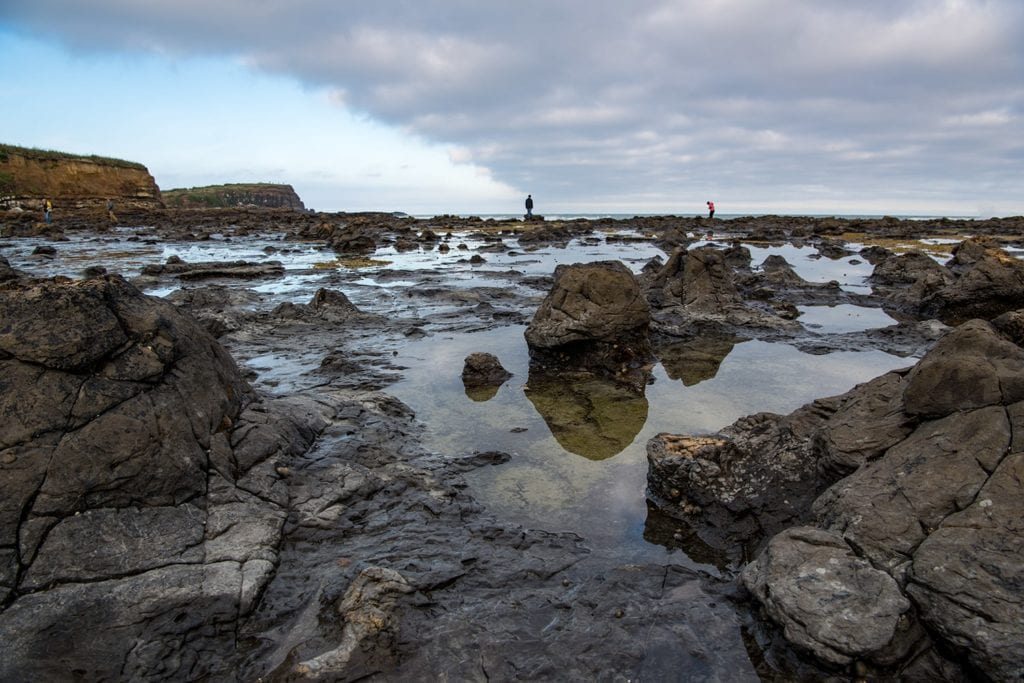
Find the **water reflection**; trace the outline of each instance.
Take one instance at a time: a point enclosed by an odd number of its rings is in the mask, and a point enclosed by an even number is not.
[[[531,371],[524,393],[544,420],[562,449],[591,460],[605,460],[618,454],[631,444],[646,422],[648,414],[648,402],[645,396],[639,395],[615,382],[580,373],[572,374],[544,375]]]
[[[478,385],[474,386],[464,386],[466,396],[475,402],[484,402],[488,401],[496,396],[501,385]]]
[[[723,361],[732,351],[735,345],[744,340],[734,335],[701,335],[689,340],[672,343],[656,349],[656,353],[669,378],[682,381],[685,386],[692,386],[715,377]]]

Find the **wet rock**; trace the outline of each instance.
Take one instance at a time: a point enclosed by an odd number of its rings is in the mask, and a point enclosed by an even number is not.
[[[488,353],[476,352],[466,357],[462,374],[462,380],[466,389],[480,387],[495,387],[499,386],[512,376],[501,364],[497,357]]]
[[[52,257],[56,255],[57,251],[55,247],[48,245],[39,245],[34,248],[32,252],[31,252],[33,256],[39,256]]]
[[[857,556],[840,535],[806,527],[794,527],[775,536],[757,560],[747,565],[742,574],[742,581],[764,606],[770,617],[782,626],[789,641],[830,663],[845,665],[856,659],[869,658],[885,650],[893,640],[902,615],[910,609],[910,603],[889,574],[873,568],[869,562]]]
[[[698,436],[659,434],[647,442],[648,495],[663,510],[686,523],[703,542],[731,556],[734,561],[754,551],[766,537],[807,516],[809,505],[828,482],[819,471],[811,438],[839,406],[836,400],[819,400],[786,417],[765,413],[745,417],[717,434]]]
[[[532,363],[549,369],[588,370],[619,380],[641,391],[649,375],[651,355],[647,332],[650,320],[649,308],[635,276],[619,261],[606,261],[586,264],[564,265],[556,267],[552,289],[542,302],[525,332]]]
[[[88,277],[97,277],[101,276],[106,275],[108,271],[105,267],[101,266],[89,266],[83,270],[83,276]]]
[[[0,257],[0,282],[2,282],[15,279],[19,277],[19,273],[15,269],[11,267],[7,259],[3,257]]]
[[[340,642],[336,648],[297,665],[295,672],[305,678],[315,680],[325,677],[335,681],[340,674],[349,680],[361,677],[361,673],[374,673],[375,667],[366,665],[389,654],[390,648],[387,641],[395,637],[394,631],[397,621],[394,614],[398,595],[413,592],[413,588],[399,572],[385,567],[370,566],[361,571],[349,588],[338,606],[338,614],[344,624]],[[371,660],[357,667],[353,658],[365,659],[368,652]]]
[[[923,541],[915,554],[910,570],[907,591],[925,620],[941,637],[993,680],[1000,681],[1019,680],[1024,674],[1024,657],[1019,649],[1024,637],[1024,599],[1019,588],[1021,575],[1020,559],[1024,554],[1024,455],[1018,452],[1006,458],[994,471],[969,507],[946,518],[938,529]],[[1021,415],[1019,403],[1013,413]]]
[[[354,223],[334,229],[327,240],[327,245],[337,253],[348,254],[365,254],[372,253],[376,248],[376,241],[364,224],[360,222],[352,222]]]
[[[908,377],[908,385],[904,395],[905,409],[908,414],[923,417],[941,417],[954,412],[994,405],[1013,403],[1024,399],[1024,349],[995,333],[991,324],[978,320],[974,320],[963,324],[942,338],[928,354],[914,368]]]
[[[951,272],[960,274],[954,282],[924,295],[921,302],[921,312],[924,316],[937,317],[949,324],[955,324],[971,318],[991,319],[1003,313],[1017,309],[1024,297],[1024,262],[1009,255],[1001,249],[971,240],[967,240],[954,250],[954,256],[948,265]]]
[[[185,280],[192,280],[222,278],[250,278],[279,277],[284,275],[284,267],[280,261],[252,262],[243,261],[223,262],[203,262],[187,263],[176,257],[171,256],[166,264],[162,265],[151,264],[143,267],[142,274],[149,276],[162,276],[169,275],[178,277]]]
[[[949,283],[955,279],[949,271],[929,255],[919,251],[915,250],[898,255],[892,255],[877,262],[869,280],[874,285],[911,285],[925,278],[932,277],[943,283]],[[873,254],[876,259],[885,256],[880,253]]]
[[[643,283],[645,294],[652,308],[652,328],[663,333],[676,336],[692,336],[697,327],[711,325],[723,328],[758,327],[776,329],[795,329],[797,325],[769,311],[757,309],[745,303],[732,269],[726,262],[722,252],[712,247],[702,247],[688,251],[678,248],[659,271],[646,270]]]
[[[275,567],[287,496],[274,467],[275,459],[305,450],[315,437],[320,406],[295,400],[269,404],[258,401],[227,354],[193,321],[167,302],[143,295],[118,276],[75,281],[18,281],[0,289],[0,415],[0,549],[0,635],[6,643],[0,676],[4,680],[55,680],[74,669],[87,678],[160,678],[219,677],[226,674],[239,618],[249,613]],[[52,647],[63,653],[60,659],[37,656]]]

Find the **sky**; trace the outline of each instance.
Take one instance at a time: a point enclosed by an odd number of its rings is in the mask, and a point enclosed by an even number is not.
[[[1001,216],[1024,214],[1024,0],[490,0],[89,0],[3,0],[0,9],[0,143],[130,159],[145,164],[163,190],[227,182],[289,182],[310,209],[404,211],[415,215],[521,213],[526,193],[534,195],[536,213],[703,213],[707,199],[715,201],[719,215],[761,213]]]

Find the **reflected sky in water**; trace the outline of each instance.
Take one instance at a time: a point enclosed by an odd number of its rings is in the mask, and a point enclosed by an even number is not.
[[[644,541],[647,440],[659,432],[704,433],[716,431],[745,415],[762,411],[788,413],[813,399],[841,393],[890,369],[905,367],[914,361],[879,352],[848,352],[819,355],[804,354],[790,345],[751,341],[736,342],[713,376],[690,386],[680,379],[671,379],[660,363],[654,370],[655,382],[646,388],[647,416],[630,442],[617,453],[599,460],[588,459],[564,448],[565,434],[556,435],[528,396],[528,353],[521,325],[476,333],[436,336],[408,343],[397,359],[406,366],[405,379],[386,389],[411,406],[427,428],[427,447],[457,456],[477,451],[498,450],[511,454],[511,462],[467,473],[475,496],[499,516],[525,525],[580,534],[595,553],[625,561],[662,561],[670,553],[674,562],[695,564],[681,553]],[[513,375],[487,402],[476,402],[466,396],[460,379],[465,356],[477,351],[493,353]]]

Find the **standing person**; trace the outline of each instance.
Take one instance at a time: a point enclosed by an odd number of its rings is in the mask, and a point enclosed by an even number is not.
[[[706,203],[708,207],[709,213],[709,219],[713,218],[715,211],[715,205],[713,201],[707,201]]]
[[[108,218],[111,223],[116,223],[117,219],[114,213],[114,199],[108,199],[106,203],[107,209]]]
[[[51,222],[52,202],[48,199],[44,199],[44,219],[45,223],[49,224]]]
[[[529,193],[525,201],[526,214],[526,218],[532,218],[532,211],[534,204],[531,193],[530,195]]]

